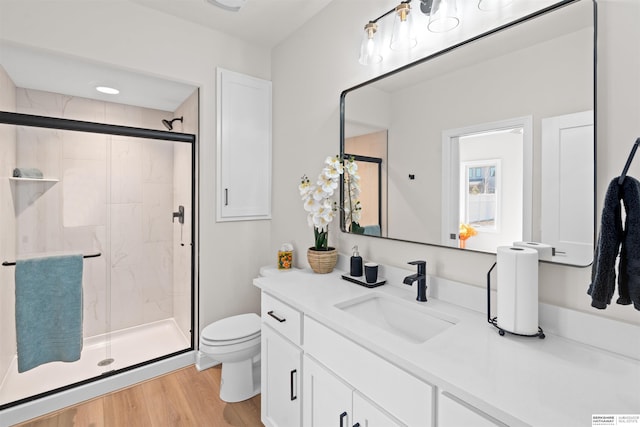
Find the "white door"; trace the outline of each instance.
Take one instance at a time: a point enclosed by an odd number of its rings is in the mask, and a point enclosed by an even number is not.
[[[572,114],[542,119],[541,218],[541,241],[556,247],[556,255],[554,261],[579,265],[589,265],[593,255],[594,205],[594,137],[593,110]]]
[[[300,425],[301,419],[301,386],[301,363],[302,351],[296,346],[284,338],[267,326],[263,326],[261,335],[262,363],[261,373],[262,377],[261,411],[262,421],[269,427],[296,427]]]
[[[353,426],[352,411],[352,395],[353,389],[310,357],[305,355],[303,359],[304,369],[304,386],[303,415],[304,419],[303,426],[308,427],[325,427],[329,426],[342,427],[349,427]]]

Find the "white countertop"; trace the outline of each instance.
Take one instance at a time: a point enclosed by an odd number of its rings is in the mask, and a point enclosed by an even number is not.
[[[431,298],[427,302],[417,303],[415,286],[389,284],[372,289],[342,280],[341,271],[320,275],[305,269],[274,273],[254,280],[256,286],[299,310],[426,382],[455,394],[479,409],[511,425],[554,426],[591,426],[591,414],[640,414],[640,362],[548,333],[545,339],[498,335],[497,329],[487,323],[485,314]],[[340,303],[373,292],[406,300],[422,310],[432,310],[458,320],[456,324],[423,343],[412,343],[367,323],[334,306]]]

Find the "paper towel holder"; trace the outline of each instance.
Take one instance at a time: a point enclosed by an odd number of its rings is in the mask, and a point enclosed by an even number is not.
[[[537,334],[530,334],[530,335],[513,332],[506,330],[500,327],[497,322],[497,317],[491,317],[491,290],[490,286],[491,280],[491,273],[497,264],[497,260],[492,266],[487,273],[487,321],[492,325],[497,328],[500,335],[503,336],[507,333],[518,336],[525,337],[537,337],[540,339],[544,339],[545,335],[541,327],[539,325]]]

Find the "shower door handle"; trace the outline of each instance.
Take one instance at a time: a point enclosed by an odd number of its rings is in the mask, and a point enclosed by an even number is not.
[[[184,224],[184,220],[185,212],[184,206],[180,205],[179,204],[178,210],[177,212],[173,212],[172,217],[172,222],[176,221],[175,220],[177,217],[180,224]]]

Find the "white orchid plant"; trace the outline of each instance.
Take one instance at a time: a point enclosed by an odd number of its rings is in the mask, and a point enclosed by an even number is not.
[[[345,194],[349,200],[348,205],[345,200],[345,213],[349,224],[357,223],[360,213],[360,203],[356,199],[360,192],[359,185],[359,178],[357,174],[357,166],[352,158],[343,160],[338,156],[326,158],[323,169],[314,185],[305,174],[302,178],[298,188],[304,204],[304,208],[308,213],[307,219],[309,226],[314,229],[314,250],[328,250],[328,226],[332,221],[338,208],[333,196],[339,185],[340,176],[345,174],[347,182],[347,190]]]
[[[359,199],[360,193],[360,178],[358,174],[358,166],[353,157],[344,160],[344,174],[345,192],[344,207],[345,223],[348,230],[353,233],[363,234],[364,228],[360,226],[359,222],[360,222],[362,206]]]

